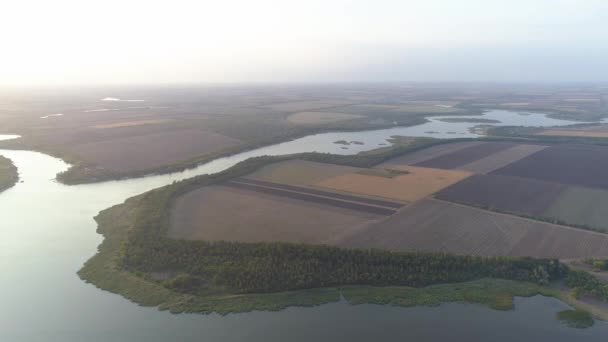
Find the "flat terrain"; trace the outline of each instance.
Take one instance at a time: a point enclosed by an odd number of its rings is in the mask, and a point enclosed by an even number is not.
[[[594,86],[507,86],[418,84],[406,85],[385,85],[343,84],[339,85],[309,85],[221,86],[128,87],[65,89],[41,89],[35,92],[7,91],[0,92],[0,123],[3,133],[22,135],[21,139],[0,142],[0,147],[37,150],[59,156],[75,166],[58,178],[64,183],[78,183],[137,176],[147,173],[183,169],[221,153],[235,152],[235,144],[209,143],[209,147],[194,151],[178,140],[164,142],[177,152],[171,157],[159,158],[153,151],[164,146],[150,144],[137,160],[142,163],[138,167],[114,161],[130,158],[129,139],[136,136],[143,141],[152,141],[154,137],[142,137],[166,132],[168,139],[178,139],[179,135],[190,129],[196,129],[209,135],[211,142],[219,135],[238,142],[238,150],[282,141],[321,131],[374,129],[419,124],[429,115],[479,114],[485,109],[496,108],[545,111],[557,117],[579,120],[597,119],[607,114],[608,89]],[[107,98],[120,98],[122,101],[108,101]]]
[[[0,156],[0,192],[1,192],[11,187],[16,183],[18,179],[18,175],[17,170],[10,159]]]
[[[380,248],[394,250],[408,250],[429,251],[491,256],[504,255],[565,258],[576,258],[608,255],[608,235],[560,226],[497,213],[437,200],[425,199],[402,209],[398,213],[370,226],[366,229],[341,240],[338,245],[346,247]]]
[[[597,229],[608,231],[608,191],[599,189],[594,189],[570,186],[566,188],[552,204],[543,214],[544,216],[554,218],[566,223],[587,226]]]
[[[321,125],[327,123],[332,123],[340,121],[357,119],[365,117],[363,115],[349,114],[345,113],[327,112],[297,112],[299,113],[292,114],[288,116],[287,120],[291,123],[302,125]]]
[[[345,174],[358,172],[363,169],[359,168],[299,160],[290,160],[288,161],[270,164],[251,174],[245,177],[250,179],[287,184],[311,186],[324,180]]]
[[[68,148],[70,152],[87,162],[93,163],[107,169],[125,171],[130,171],[150,169],[177,162],[194,158],[198,156],[228,149],[239,145],[241,141],[216,133],[203,131],[198,129],[182,129],[128,137],[124,137],[95,142],[73,145]]]
[[[477,145],[468,147],[424,161],[415,164],[416,166],[433,168],[448,169],[455,169],[463,167],[466,165],[504,150],[514,147],[516,144],[499,142],[487,142]]]
[[[608,137],[608,125],[602,124],[604,125],[599,125],[576,127],[570,128],[548,129],[543,130],[536,134],[540,135],[551,136],[589,137],[606,138]]]
[[[504,167],[494,172],[494,174],[530,178],[564,184],[606,189],[608,188],[608,147],[585,145],[556,145],[543,150]]]
[[[548,146],[520,144],[497,152],[485,157],[459,167],[459,169],[481,174],[485,174],[494,171],[542,150]]]
[[[240,241],[280,241],[322,243],[347,247],[429,251],[479,255],[503,255],[564,258],[608,257],[608,235],[580,228],[606,229],[608,220],[608,191],[600,188],[606,178],[595,171],[588,171],[594,163],[601,171],[607,147],[588,145],[544,145],[486,142],[466,142],[435,146],[393,159],[370,169],[294,160],[270,164],[247,176],[230,180],[210,190],[200,189],[180,198],[172,214],[172,236],[191,239],[236,239]],[[230,206],[231,196],[238,196],[235,202],[250,207]],[[412,166],[405,163],[435,165],[443,168]],[[282,216],[295,220],[281,226]],[[595,184],[596,188],[582,187],[576,184]],[[222,226],[233,227],[224,231]]]
[[[464,142],[444,144],[437,145],[400,156],[389,160],[379,165],[379,167],[388,167],[396,165],[413,165],[419,163],[463,149],[475,146],[482,144],[482,142],[474,141],[470,141],[468,142]]]
[[[439,192],[436,197],[443,200],[478,206],[513,213],[517,213],[532,216],[543,216],[546,211],[560,195],[567,186],[559,184],[524,178],[498,175],[474,175]]]
[[[461,180],[469,176],[470,173],[462,171],[443,170],[410,166],[395,166],[396,169],[408,172],[405,174],[399,175],[392,178],[358,173],[350,173],[330,178],[314,184],[323,188],[393,199],[410,202],[425,197]]]
[[[382,216],[366,212],[333,206],[271,194],[249,189],[229,186],[209,186],[183,195],[176,202],[171,214],[170,237],[183,239],[224,240],[247,242],[278,241],[305,243],[329,243],[362,228],[368,223]]]

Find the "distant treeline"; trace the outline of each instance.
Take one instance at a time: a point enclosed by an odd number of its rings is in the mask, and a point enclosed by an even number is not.
[[[120,260],[122,268],[137,273],[160,272],[173,275],[170,279],[164,281],[164,285],[176,290],[189,293],[203,293],[211,291],[228,291],[232,293],[269,292],[353,284],[368,285],[401,285],[417,287],[440,283],[457,282],[489,277],[535,282],[541,284],[564,277],[567,271],[557,260],[507,257],[489,257],[459,256],[437,253],[394,252],[377,250],[345,249],[327,246],[283,243],[248,243],[192,241],[170,239],[165,236],[169,225],[169,209],[173,199],[186,192],[205,186],[248,174],[269,163],[295,158],[357,166],[371,166],[403,153],[438,143],[435,139],[424,139],[419,142],[388,149],[379,152],[349,156],[339,156],[310,153],[293,156],[252,158],[221,173],[195,177],[147,193],[143,197],[127,242],[122,247]]]

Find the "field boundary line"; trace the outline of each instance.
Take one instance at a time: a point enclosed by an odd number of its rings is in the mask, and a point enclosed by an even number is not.
[[[458,203],[440,199],[433,197],[428,197],[428,199],[436,201],[441,202],[452,204],[456,206],[470,208],[483,212],[487,212],[500,215],[502,216],[519,218],[527,221],[541,223],[541,224],[553,226],[576,231],[581,232],[588,233],[600,236],[604,238],[608,238],[608,234],[586,229],[578,228],[561,224],[547,222],[526,217],[518,216],[518,215],[501,212],[480,208],[474,206]]]

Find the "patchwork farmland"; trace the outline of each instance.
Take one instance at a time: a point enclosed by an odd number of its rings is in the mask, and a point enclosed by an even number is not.
[[[608,160],[608,148],[596,146],[527,144],[475,141],[438,145],[386,161],[370,169],[299,160],[292,160],[269,164],[250,174],[213,186],[200,188],[181,196],[174,202],[169,237],[183,239],[230,240],[246,242],[277,241],[334,245],[343,247],[444,252],[477,255],[504,255],[567,258],[608,257],[608,234],[593,231],[608,230],[608,190],[603,189],[608,182],[599,175],[608,173],[608,164],[596,160]],[[597,171],[587,172],[593,162]]]
[[[580,230],[478,209],[433,199],[425,199],[414,204],[369,228],[342,240],[338,245],[346,247],[446,252],[450,253],[495,256],[500,255],[569,258],[585,257],[597,255],[608,255],[608,235]]]

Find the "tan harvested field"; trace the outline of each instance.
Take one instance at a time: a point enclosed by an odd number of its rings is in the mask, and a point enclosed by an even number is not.
[[[608,235],[526,219],[432,199],[424,199],[401,210],[396,214],[370,226],[366,229],[340,240],[338,245],[345,247],[391,249],[389,250],[446,252],[459,254],[493,256],[503,255],[562,258],[608,257]]]
[[[553,136],[560,136],[583,137],[593,137],[604,138],[608,137],[608,125],[597,125],[599,126],[586,127],[582,128],[560,129],[552,129],[544,130],[536,135]]]
[[[93,128],[100,129],[105,129],[123,127],[127,127],[144,125],[164,123],[169,121],[170,120],[160,119],[156,119],[152,120],[146,120],[128,121],[120,122],[105,124],[94,125]]]
[[[287,120],[292,123],[302,125],[319,125],[341,121],[350,120],[364,117],[363,115],[349,114],[345,113],[329,112],[299,112],[288,116]]]
[[[96,142],[75,145],[69,147],[70,152],[84,160],[108,169],[122,171],[145,170],[197,157],[202,155],[227,149],[238,145],[240,141],[220,134],[196,129],[183,129],[128,137],[124,137]]]
[[[300,185],[310,186],[327,179],[341,175],[357,172],[364,169],[352,167],[298,160],[288,160],[290,161],[281,162],[268,165],[257,171],[251,174],[246,176],[246,178],[257,180],[279,183],[283,184]]]
[[[329,189],[393,199],[409,202],[415,201],[434,193],[471,175],[471,173],[465,171],[445,170],[407,166],[393,166],[398,170],[406,171],[409,173],[391,178],[355,173],[346,174],[326,179],[315,184],[317,186]]]
[[[265,107],[276,111],[291,112],[311,111],[326,108],[330,108],[340,106],[347,105],[351,103],[350,101],[340,100],[321,100],[317,101],[314,100],[310,101],[297,101],[281,103],[272,104],[264,106]]]
[[[382,168],[397,165],[410,165],[422,162],[466,148],[481,144],[481,142],[473,141],[468,142],[464,142],[444,144],[434,146],[410,153],[391,159],[377,166]]]
[[[526,157],[547,148],[547,146],[522,144],[511,147],[505,150],[499,151],[493,154],[460,167],[459,169],[482,174],[489,173]]]
[[[209,186],[188,193],[178,198],[171,212],[171,225],[168,233],[169,237],[181,239],[197,239],[215,241],[219,240],[249,242],[278,241],[301,243],[332,244],[346,236],[356,233],[381,216],[349,209],[326,206],[312,202],[298,200],[241,189],[237,189],[225,186]]]

